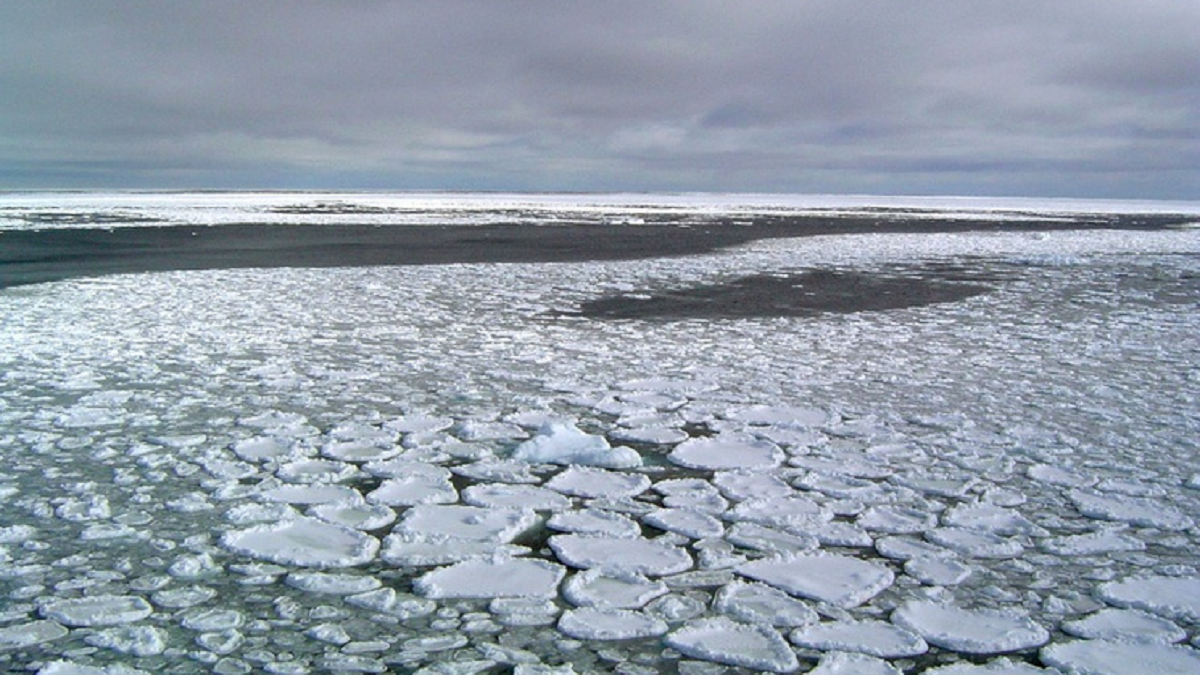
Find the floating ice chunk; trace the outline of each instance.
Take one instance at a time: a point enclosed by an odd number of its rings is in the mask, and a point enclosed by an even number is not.
[[[537,513],[527,509],[488,509],[476,507],[453,505],[420,505],[409,509],[395,532],[438,538],[508,543],[517,536],[533,527],[538,521]]]
[[[17,524],[4,527],[0,527],[0,544],[19,544],[33,539],[37,532],[36,528],[28,525]]]
[[[1124,522],[1137,526],[1173,530],[1183,530],[1192,526],[1193,520],[1175,508],[1159,500],[1072,490],[1067,496],[1084,516],[1106,520]]]
[[[1114,552],[1139,551],[1145,550],[1146,544],[1141,540],[1115,530],[1107,529],[1099,531],[1075,535],[1069,535],[1041,540],[1039,545],[1044,551],[1062,556],[1073,556],[1096,555]]]
[[[452,473],[447,468],[426,462],[416,461],[409,459],[399,458],[390,460],[367,463],[363,468],[367,473],[380,478],[425,478],[433,481],[450,479]]]
[[[1019,541],[984,532],[952,527],[945,527],[927,531],[924,536],[930,541],[967,557],[1004,559],[1018,557],[1024,552],[1024,548]]]
[[[434,599],[453,598],[543,598],[548,599],[556,597],[559,583],[565,575],[565,569],[560,565],[542,560],[516,558],[495,560],[470,560],[426,573],[413,582],[414,590],[426,597]]]
[[[248,503],[237,505],[225,513],[225,519],[232,523],[240,525],[265,522],[275,522],[300,516],[299,512],[290,505],[283,503],[270,503],[266,504]]]
[[[344,599],[347,604],[396,617],[405,620],[425,616],[433,613],[438,608],[434,601],[412,595],[401,595],[391,588],[381,588],[376,590],[348,596]]]
[[[267,436],[269,437],[257,437],[236,442],[232,445],[233,452],[240,458],[249,462],[263,462],[285,458],[292,456],[293,450],[291,443],[287,440],[280,438]]]
[[[757,670],[779,673],[793,672],[799,669],[799,663],[793,650],[777,631],[765,625],[742,624],[723,617],[694,620],[663,638],[666,644],[689,657]]]
[[[657,510],[645,516],[642,522],[657,528],[696,539],[718,537],[724,534],[724,526],[715,517],[693,509],[667,508]]]
[[[718,592],[714,601],[714,609],[739,621],[789,627],[803,626],[816,622],[819,618],[816,612],[805,603],[773,587],[764,584],[735,581],[723,586]]]
[[[154,592],[150,598],[154,604],[170,609],[180,609],[192,607],[203,603],[217,596],[217,591],[212,588],[201,586],[186,586],[178,588],[168,588]]]
[[[943,522],[950,526],[991,532],[1000,535],[1010,535],[1025,534],[1037,536],[1046,534],[1045,531],[1019,513],[1011,509],[989,504],[964,504],[952,508],[943,514]]]
[[[553,530],[580,534],[599,535],[613,537],[639,537],[642,529],[637,522],[622,514],[598,509],[583,509],[555,513],[546,523],[547,527]]]
[[[451,469],[455,474],[478,481],[495,482],[513,484],[537,484],[542,482],[541,478],[532,473],[530,465],[524,462],[509,460],[486,459],[469,464],[456,466]]]
[[[942,497],[961,498],[965,496],[967,492],[978,484],[978,479],[969,476],[939,475],[927,475],[923,473],[919,474],[894,475],[890,480],[899,485],[924,493]]]
[[[307,592],[324,594],[345,595],[364,593],[379,588],[382,582],[373,576],[317,572],[290,572],[284,581],[287,585]]]
[[[358,471],[354,466],[341,461],[327,460],[308,459],[284,463],[276,471],[276,476],[289,483],[334,483],[343,481],[355,475]]]
[[[728,507],[728,502],[721,496],[720,491],[709,482],[701,479],[668,479],[654,484],[653,489],[663,495],[663,502],[665,506],[675,508],[691,508],[710,513],[719,513],[725,511]]]
[[[1099,592],[1102,599],[1109,603],[1117,606],[1144,610],[1163,616],[1194,621],[1200,620],[1200,577],[1187,577],[1148,576],[1107,583],[1101,586]]]
[[[681,572],[690,569],[694,563],[689,554],[681,548],[653,540],[638,537],[628,538],[598,537],[571,534],[554,536],[549,539],[549,544],[559,560],[573,567],[585,569],[598,568],[617,573],[644,574],[650,576],[659,576]]]
[[[47,663],[37,671],[37,675],[149,675],[146,671],[122,665],[96,666],[85,665],[63,660],[58,660]]]
[[[379,529],[389,525],[396,520],[396,512],[386,505],[376,504],[350,503],[335,503],[333,504],[319,504],[312,507],[308,510],[308,514],[330,523],[357,530],[367,531]]]
[[[527,485],[485,484],[477,484],[466,488],[463,493],[463,501],[470,505],[491,508],[522,508],[543,511],[559,511],[570,508],[572,501],[560,493],[543,487]]]
[[[166,651],[169,642],[167,632],[154,626],[122,626],[102,630],[87,636],[84,640],[90,645],[140,657],[159,655]]]
[[[312,484],[314,485],[285,485],[264,491],[260,494],[260,498],[267,501],[303,505],[311,505],[331,503],[362,502],[362,495],[356,490],[348,486]]]
[[[749,562],[736,568],[738,574],[764,582],[796,596],[808,598],[843,608],[849,608],[862,604],[892,584],[894,577],[889,569],[875,563],[840,555],[814,553],[788,556]]]
[[[737,501],[752,499],[767,499],[792,495],[796,492],[791,486],[774,475],[763,472],[739,471],[717,472],[713,478],[713,484],[728,498]]]
[[[1188,633],[1174,623],[1163,618],[1135,610],[1110,609],[1101,610],[1082,619],[1062,623],[1062,631],[1079,638],[1139,642],[1150,642],[1166,644],[1178,642],[1186,639]]]
[[[367,502],[391,506],[409,506],[423,504],[451,504],[458,501],[458,492],[448,478],[433,478],[421,475],[387,479],[376,489],[366,495]]]
[[[652,581],[639,574],[610,572],[599,569],[591,569],[571,575],[564,586],[563,595],[568,601],[577,606],[635,609],[668,592],[667,586],[661,581]]]
[[[880,659],[863,653],[843,652],[835,651],[823,655],[815,669],[808,671],[809,675],[903,675],[903,671]]]
[[[235,629],[241,627],[245,622],[245,618],[242,613],[236,610],[219,608],[192,609],[184,614],[181,623],[182,627],[201,632],[206,632]]]
[[[793,482],[796,487],[841,499],[857,499],[868,502],[885,500],[887,490],[877,482],[846,475],[834,475],[818,472],[810,472]]]
[[[664,426],[639,426],[614,430],[610,435],[614,439],[627,442],[651,445],[673,445],[687,440],[689,436],[686,432],[679,428]]]
[[[60,639],[68,635],[69,631],[60,624],[49,620],[36,620],[29,622],[0,627],[0,650],[13,649],[25,649],[32,646]]]
[[[451,418],[442,416],[424,414],[410,414],[385,422],[384,427],[395,432],[406,433],[421,433],[443,431],[452,427],[455,421]]]
[[[363,564],[375,558],[380,541],[361,532],[327,523],[308,517],[300,517],[278,524],[254,526],[246,529],[228,532],[222,536],[221,542],[224,547],[235,553],[278,563],[320,568],[345,567]]]
[[[632,497],[645,491],[651,484],[649,478],[644,475],[624,473],[597,468],[572,466],[558,474],[545,485],[549,488],[570,495],[588,498],[611,497]]]
[[[555,623],[560,612],[559,608],[553,601],[524,598],[499,598],[492,600],[489,604],[488,609],[502,625],[511,626],[547,626]]]
[[[1049,639],[1049,632],[1027,616],[1008,611],[959,608],[927,601],[909,601],[893,612],[891,620],[898,625],[918,633],[930,644],[952,651],[973,654],[992,654],[1023,650],[1045,644]]]
[[[768,425],[806,428],[823,426],[831,422],[831,414],[821,409],[779,406],[756,405],[733,411],[726,416],[730,419],[754,425]]]
[[[804,522],[789,526],[789,530],[795,533],[810,535],[816,538],[821,545],[829,546],[860,548],[868,548],[874,545],[873,539],[865,532],[852,524],[844,522]]]
[[[858,526],[870,531],[884,532],[890,534],[911,534],[920,533],[936,527],[936,515],[925,511],[889,505],[871,506],[856,519]]]
[[[1065,487],[1090,487],[1098,481],[1095,477],[1067,468],[1044,464],[1035,464],[1027,469],[1027,475],[1035,480]]]
[[[323,623],[312,627],[305,631],[304,635],[321,642],[338,646],[344,645],[350,642],[351,638],[341,625],[330,623]]]
[[[748,436],[729,434],[724,434],[714,437],[693,439],[682,442],[669,453],[668,458],[671,462],[687,468],[721,471],[732,470],[769,469],[779,466],[785,458],[783,451],[774,443],[754,439]]]
[[[736,523],[729,529],[725,539],[731,543],[744,548],[748,548],[768,553],[779,553],[784,554],[808,551],[818,548],[819,544],[818,540],[813,535],[788,532],[754,523]]]
[[[393,532],[384,538],[380,559],[390,564],[402,566],[424,566],[441,565],[479,558],[489,558],[495,555],[516,556],[528,554],[529,548],[510,545],[499,545],[494,541],[486,539],[472,540],[426,533]]]
[[[981,665],[966,663],[958,663],[926,670],[926,675],[1059,675],[1060,671],[1056,669],[1047,669],[1039,668],[1023,662],[1013,661],[1007,658],[1002,657]]]
[[[928,651],[928,645],[919,635],[888,622],[867,620],[862,621],[823,622],[800,628],[792,632],[789,639],[796,645],[818,650],[855,652],[883,658],[900,658],[920,655]]]
[[[490,441],[520,439],[524,439],[529,436],[522,428],[516,425],[502,422],[490,422],[475,420],[464,420],[454,425],[453,434],[463,441]]]
[[[87,627],[117,625],[135,622],[150,616],[153,612],[151,605],[143,598],[136,596],[99,595],[86,597],[69,599],[49,598],[39,599],[36,603],[39,613],[42,617],[70,627]]]
[[[1081,640],[1050,645],[1040,650],[1040,658],[1045,663],[1069,673],[1081,675],[1127,675],[1131,673],[1153,673],[1157,675],[1192,675],[1200,671],[1200,652],[1192,648],[1154,644],[1097,640]]]
[[[816,502],[798,494],[792,494],[787,496],[745,500],[726,513],[728,519],[736,521],[751,522],[763,525],[784,528],[828,521],[833,518],[833,513]]]
[[[559,619],[558,626],[559,631],[571,637],[588,640],[618,640],[653,637],[667,633],[668,627],[666,621],[632,610],[611,608],[585,607],[565,611]]]
[[[582,465],[616,469],[636,468],[643,464],[639,454],[631,448],[623,447],[613,448],[603,436],[587,434],[572,424],[557,422],[546,425],[537,431],[535,436],[517,446],[512,455],[512,459],[536,463],[544,463],[570,465]]]
[[[920,556],[909,559],[904,566],[904,572],[924,584],[934,586],[953,586],[961,583],[971,576],[973,570],[970,566],[952,558],[944,556]]]
[[[941,546],[913,538],[902,536],[879,537],[875,542],[875,549],[886,558],[898,560],[907,560],[920,557],[933,557],[954,556],[953,552]]]
[[[398,445],[388,445],[359,441],[335,442],[326,444],[321,450],[321,454],[329,459],[358,464],[383,461],[396,457],[404,452],[404,448]]]

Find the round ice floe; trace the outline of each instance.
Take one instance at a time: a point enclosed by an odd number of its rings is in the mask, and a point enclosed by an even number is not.
[[[490,484],[471,485],[462,492],[463,501],[470,505],[491,508],[522,508],[543,511],[560,511],[571,507],[572,501],[560,493],[542,487],[527,485]]]
[[[1039,545],[1044,551],[1062,556],[1073,556],[1096,555],[1113,552],[1138,551],[1145,550],[1146,544],[1140,540],[1116,530],[1104,530],[1082,534],[1064,536],[1041,540]]]
[[[659,576],[681,572],[692,568],[693,561],[686,551],[676,546],[638,537],[630,538],[596,537],[572,534],[552,536],[549,540],[549,545],[559,560],[573,567],[585,569],[599,568],[618,573],[629,573]]]
[[[716,488],[709,481],[698,479],[668,479],[654,484],[653,489],[663,495],[663,504],[668,507],[677,508],[691,508],[709,513],[722,513],[728,508],[728,503]]]
[[[870,531],[884,532],[890,534],[913,534],[922,532],[936,527],[936,515],[925,511],[889,505],[871,506],[856,519],[858,526]]]
[[[821,493],[831,497],[842,499],[856,499],[868,502],[881,500],[886,498],[886,488],[873,481],[846,475],[833,475],[820,472],[810,472],[793,482],[796,487]]]
[[[904,536],[879,537],[875,541],[875,548],[884,557],[896,560],[908,560],[921,557],[931,557],[954,556],[953,552],[946,548],[921,540]]]
[[[434,612],[437,606],[434,601],[412,595],[397,593],[393,588],[380,588],[375,590],[348,596],[344,599],[347,604],[398,618],[404,620],[428,615]]]
[[[425,566],[442,565],[459,562],[470,559],[489,558],[495,555],[517,556],[527,554],[529,548],[511,545],[500,545],[489,539],[472,540],[426,533],[411,533],[394,531],[384,538],[380,556],[383,561],[397,566]]]
[[[150,616],[153,612],[151,605],[143,598],[136,596],[99,595],[87,597],[67,599],[51,598],[39,599],[36,604],[40,615],[44,618],[72,627],[86,627],[114,625],[135,622]]]
[[[383,461],[396,457],[404,451],[403,447],[396,445],[382,445],[374,443],[355,441],[348,442],[334,442],[326,444],[321,450],[321,454],[330,459],[358,464]]]
[[[780,590],[764,584],[737,581],[724,585],[714,599],[714,609],[739,621],[789,627],[802,626],[816,622],[819,618],[815,611],[802,601],[792,597]]]
[[[598,569],[593,569],[577,573],[568,579],[563,590],[564,597],[574,605],[630,609],[640,608],[655,598],[668,593],[668,588],[663,582],[650,580],[639,574],[610,572]]]
[[[340,461],[328,460],[300,460],[283,464],[276,470],[276,476],[282,480],[291,483],[335,483],[348,479],[357,473],[357,469],[352,465]]]
[[[564,611],[558,622],[559,631],[570,637],[588,640],[618,640],[653,637],[667,633],[668,626],[665,621],[634,610],[609,608],[586,607]]]
[[[182,609],[191,607],[201,604],[210,600],[218,594],[215,589],[202,586],[187,586],[175,588],[168,588],[155,592],[151,597],[152,602],[158,606],[170,609]]]
[[[493,560],[469,560],[429,572],[414,581],[413,588],[423,596],[434,599],[457,598],[556,598],[558,586],[565,574],[565,569],[560,565],[542,560],[518,558]]]
[[[1013,661],[1005,657],[1001,657],[982,665],[967,663],[958,663],[931,669],[924,671],[926,675],[1059,675],[1060,671],[1056,669],[1044,669],[1019,661]]]
[[[889,586],[894,580],[893,573],[887,568],[878,564],[846,556],[814,553],[752,561],[736,568],[737,573],[781,589],[793,595],[828,603],[837,607],[849,608],[862,604]]]
[[[851,523],[834,521],[826,522],[808,522],[796,523],[796,524],[789,526],[789,530],[798,534],[806,534],[815,537],[821,545],[854,548],[869,548],[874,544],[871,536]]]
[[[1019,541],[986,532],[953,527],[931,529],[924,536],[931,542],[968,557],[1004,559],[1019,557],[1025,550]]]
[[[818,623],[794,630],[790,636],[792,643],[800,646],[825,651],[848,651],[886,658],[898,658],[915,656],[925,653],[929,647],[919,635],[888,622],[880,621],[843,621]]]
[[[730,419],[754,425],[768,425],[805,428],[823,426],[831,421],[831,414],[821,409],[783,406],[755,405],[730,412],[727,416]]]
[[[641,493],[650,487],[650,479],[643,474],[624,473],[597,468],[572,466],[558,474],[547,483],[546,487],[566,494],[586,498],[615,497],[631,497]]]
[[[671,462],[687,468],[710,470],[738,470],[769,469],[779,466],[786,457],[783,452],[776,444],[746,436],[728,434],[714,437],[692,439],[679,444],[667,457]]]
[[[356,490],[348,486],[315,484],[313,485],[286,485],[261,492],[260,498],[267,501],[303,505],[350,502],[362,502],[362,495]]]
[[[713,478],[713,484],[728,498],[737,501],[752,499],[767,499],[792,495],[796,492],[790,485],[774,475],[766,472],[744,471],[717,472]]]
[[[822,655],[817,667],[807,673],[809,675],[903,675],[903,671],[881,659],[861,653],[833,651]]]
[[[1174,623],[1163,618],[1137,610],[1111,609],[1102,610],[1079,620],[1064,622],[1061,627],[1064,632],[1080,638],[1169,644],[1181,641],[1187,637],[1187,633]]]
[[[896,475],[890,478],[894,483],[923,493],[942,497],[959,498],[964,497],[969,490],[978,484],[978,479],[968,476],[946,475],[929,475],[925,473],[916,474]]]
[[[651,526],[695,539],[718,537],[724,533],[724,526],[715,518],[705,513],[691,509],[667,508],[657,510],[645,516],[642,521]]]
[[[339,503],[337,504],[320,504],[312,507],[308,510],[308,514],[325,521],[352,529],[367,531],[383,528],[395,521],[396,517],[395,511],[388,506],[377,504],[351,503]]]
[[[39,644],[59,639],[68,635],[69,631],[57,622],[48,620],[38,620],[24,623],[0,627],[0,650],[15,649],[24,649]]]
[[[57,660],[45,664],[37,671],[37,675],[149,675],[147,671],[118,664],[106,666],[95,666],[79,664],[64,660]]]
[[[527,509],[491,509],[454,505],[419,505],[409,509],[395,532],[434,537],[444,537],[454,539],[507,543],[536,524],[538,520],[536,513]]]
[[[514,484],[537,484],[543,481],[532,472],[529,463],[511,460],[484,459],[470,464],[459,465],[452,468],[453,473],[475,480],[480,481]]]
[[[930,644],[952,651],[973,654],[992,654],[1023,650],[1043,645],[1050,639],[1047,630],[1025,615],[998,610],[966,609],[925,601],[910,601],[893,612],[892,619],[896,624],[919,634]]]
[[[536,463],[545,463],[569,465],[583,465],[616,469],[634,468],[642,465],[641,456],[635,451],[626,447],[613,448],[603,436],[587,434],[572,424],[557,422],[546,425],[537,431],[535,436],[517,446],[512,453],[512,459]]]
[[[924,584],[934,586],[953,586],[961,583],[971,576],[973,570],[970,566],[950,557],[942,556],[920,556],[909,559],[904,565],[904,572]]]
[[[409,506],[421,504],[451,504],[458,501],[458,492],[448,478],[433,478],[420,475],[386,479],[379,487],[367,494],[366,498],[368,502],[390,506]]]
[[[318,572],[290,572],[284,581],[287,585],[307,592],[334,595],[347,595],[367,592],[379,588],[381,583],[378,579],[372,576]]]
[[[735,521],[756,523],[768,526],[784,528],[791,526],[830,521],[833,517],[832,512],[809,498],[795,494],[785,496],[746,500],[737,505],[727,513],[727,518]]]
[[[1046,534],[1043,530],[1015,510],[990,504],[964,504],[952,508],[943,514],[943,522],[949,526],[990,532],[1000,535],[1011,535],[1024,534],[1035,535]]]
[[[162,654],[168,647],[168,634],[162,629],[150,626],[139,625],[137,626],[121,626],[102,630],[85,637],[85,642],[90,645],[140,657],[157,655]]]
[[[1043,648],[1040,653],[1041,660],[1047,664],[1073,674],[1082,675],[1126,675],[1130,673],[1153,673],[1157,675],[1193,675],[1200,671],[1200,651],[1185,647],[1140,643],[1099,640],[1081,640],[1065,643],[1057,643]]]
[[[516,425],[503,422],[491,422],[476,420],[466,420],[457,423],[453,428],[453,434],[463,441],[491,441],[517,439],[524,439],[529,436],[522,428]]]
[[[1035,480],[1066,487],[1089,487],[1098,482],[1096,478],[1081,472],[1067,468],[1044,464],[1035,464],[1027,469],[1027,475]]]
[[[763,671],[786,673],[797,671],[800,666],[793,650],[777,631],[765,625],[744,624],[722,617],[694,620],[663,638],[666,644],[689,657]]]
[[[610,434],[612,438],[620,441],[652,445],[671,445],[686,441],[689,437],[687,433],[679,428],[663,426],[633,426],[633,427],[615,430]]]
[[[1117,494],[1106,494],[1073,490],[1067,495],[1079,512],[1088,517],[1104,520],[1123,522],[1142,527],[1150,527],[1169,530],[1182,530],[1191,527],[1193,520],[1175,508],[1159,500],[1133,497]]]
[[[401,479],[414,478],[423,478],[431,480],[449,480],[452,474],[447,468],[426,462],[401,458],[368,463],[363,468],[367,473],[380,478],[397,478]]]
[[[583,509],[559,512],[550,517],[546,524],[549,529],[563,532],[614,537],[637,537],[641,535],[641,527],[637,522],[622,514],[598,509]]]
[[[1105,584],[1100,587],[1100,595],[1103,600],[1117,606],[1140,609],[1164,616],[1195,621],[1200,620],[1200,578],[1188,577],[1149,576],[1133,578]]]
[[[380,541],[361,532],[326,523],[309,517],[301,517],[283,523],[258,526],[225,533],[221,540],[223,546],[235,553],[279,563],[318,568],[345,567],[363,564],[375,558]]]
[[[416,413],[390,420],[385,423],[384,427],[395,432],[408,433],[419,433],[441,431],[448,429],[454,424],[454,419],[447,417]]]
[[[241,459],[252,462],[261,462],[288,457],[292,454],[292,446],[289,440],[273,437],[256,437],[236,442],[232,446],[233,452]]]
[[[737,523],[728,529],[725,539],[734,545],[768,553],[776,553],[785,554],[802,552],[816,549],[819,545],[818,539],[811,535],[785,531],[753,523]]]

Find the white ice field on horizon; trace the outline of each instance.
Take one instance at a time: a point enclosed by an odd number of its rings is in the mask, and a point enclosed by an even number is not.
[[[114,276],[8,288],[0,296],[0,671],[123,674],[140,672],[705,673],[1192,673],[1200,671],[1200,466],[1200,316],[1196,311],[1200,231],[1078,231],[1039,233],[850,235],[764,241],[704,256],[629,262],[198,271]],[[900,310],[804,318],[662,321],[597,321],[556,313],[602,294],[709,283],[733,276],[824,268],[872,270],[945,261],[996,274],[995,290],[963,301]]]

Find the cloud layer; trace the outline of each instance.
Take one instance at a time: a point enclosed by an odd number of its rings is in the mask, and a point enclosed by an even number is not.
[[[41,1],[0,5],[0,184],[15,187],[310,187],[947,193],[1200,198],[1200,4],[1190,0],[1074,0],[965,3],[948,0],[834,0],[719,2],[706,0],[577,2],[477,0],[249,3],[222,0],[194,3]]]

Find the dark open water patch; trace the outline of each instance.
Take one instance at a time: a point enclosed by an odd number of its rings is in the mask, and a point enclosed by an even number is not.
[[[593,319],[629,319],[660,320],[810,317],[832,313],[840,314],[900,309],[962,300],[991,291],[994,286],[976,281],[956,270],[931,267],[918,269],[916,274],[825,269],[785,274],[759,274],[739,277],[727,281],[684,288],[661,289],[603,297],[580,304],[578,315]]]

